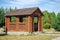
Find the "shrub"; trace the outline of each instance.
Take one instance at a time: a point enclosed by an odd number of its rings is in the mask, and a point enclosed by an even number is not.
[[[51,27],[52,26],[48,23],[47,23],[42,26],[46,29],[50,29]]]
[[[60,31],[60,25],[57,25],[55,28],[56,31]]]

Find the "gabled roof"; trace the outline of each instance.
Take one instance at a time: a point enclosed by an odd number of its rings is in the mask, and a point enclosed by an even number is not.
[[[30,15],[38,9],[40,9],[38,7],[34,7],[32,8],[27,8],[14,10],[5,15],[6,16],[12,16],[23,15]],[[40,10],[40,12],[41,12],[41,11]]]

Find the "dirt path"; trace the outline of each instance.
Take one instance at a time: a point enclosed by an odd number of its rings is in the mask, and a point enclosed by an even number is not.
[[[56,37],[58,38],[52,39],[53,40],[60,40],[60,37]]]

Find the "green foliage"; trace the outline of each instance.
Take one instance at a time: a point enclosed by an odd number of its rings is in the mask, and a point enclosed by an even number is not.
[[[16,22],[16,17],[11,17],[11,22]]]
[[[60,25],[57,25],[55,29],[55,30],[60,31]]]
[[[54,28],[56,24],[56,16],[54,12],[51,12],[50,15],[51,26]]]
[[[5,21],[5,14],[11,11],[8,10],[11,10],[6,8],[5,10],[3,7],[0,7],[0,27],[2,27],[4,25]]]
[[[42,26],[46,29],[50,29],[51,27],[52,26],[48,23],[47,23]]]
[[[37,23],[38,22],[38,18],[36,17],[34,17],[34,23]]]
[[[1,28],[4,23],[4,22],[5,18],[4,20],[5,16],[4,17],[5,13],[5,10],[3,8],[2,6],[0,9],[0,26]]]
[[[58,13],[57,18],[56,27],[54,28],[58,31],[60,31],[60,13]]]
[[[43,16],[44,14],[43,19],[43,24],[47,23],[48,15],[49,14],[48,11],[44,10],[46,11],[43,11]]]
[[[23,17],[23,22],[26,22],[26,17]]]

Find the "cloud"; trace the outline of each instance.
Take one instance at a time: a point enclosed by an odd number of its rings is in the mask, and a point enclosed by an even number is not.
[[[60,0],[0,0],[0,6],[2,6],[6,8],[8,7],[8,8],[10,7],[15,8],[13,7],[22,8],[34,7],[38,7],[42,10],[45,10],[58,12],[60,11]]]
[[[46,0],[5,0],[6,3],[9,3],[13,5],[13,4],[18,5],[28,5],[31,4],[29,5],[34,4],[38,4],[44,1],[48,1]]]
[[[8,0],[4,1],[8,3],[9,2],[11,4],[13,4],[18,5],[16,4],[21,5],[33,4],[37,4],[38,3],[37,0],[15,0],[11,1],[11,0],[6,1]]]
[[[28,5],[35,6],[33,5],[37,6],[38,5],[38,1],[36,0],[4,0],[6,1],[2,0],[3,1],[1,5],[1,6],[8,7],[13,7],[14,9],[14,6],[19,7],[17,8],[26,6],[27,8]]]
[[[38,4],[39,0],[5,0],[3,4],[2,5],[2,6],[7,7],[13,7],[14,9],[14,5],[15,6],[19,8],[28,7],[38,6]]]

